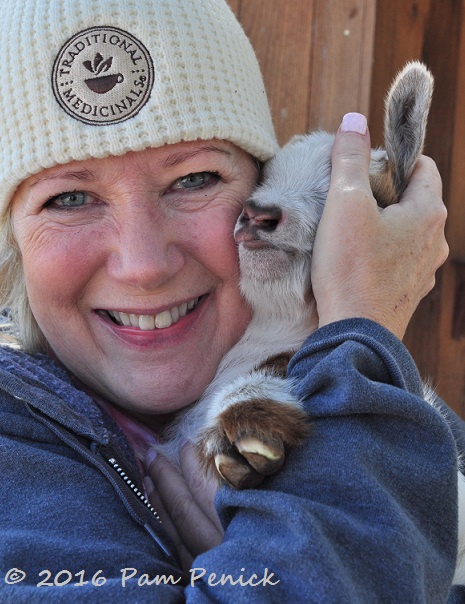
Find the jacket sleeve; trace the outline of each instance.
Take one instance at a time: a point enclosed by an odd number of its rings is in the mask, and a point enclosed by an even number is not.
[[[188,602],[258,602],[355,603],[444,602],[453,597],[450,586],[454,570],[457,546],[457,450],[450,426],[442,414],[422,399],[422,384],[415,366],[405,347],[390,332],[369,320],[353,319],[328,325],[311,335],[289,366],[289,377],[295,381],[295,391],[303,399],[313,425],[313,433],[305,445],[289,452],[285,467],[256,490],[239,492],[225,486],[217,495],[217,507],[226,529],[224,544],[196,558],[187,593]]]

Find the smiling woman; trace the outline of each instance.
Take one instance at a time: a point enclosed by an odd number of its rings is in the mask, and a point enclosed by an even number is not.
[[[171,412],[186,406],[200,396],[213,376],[222,357],[240,338],[251,316],[238,288],[237,254],[232,234],[236,219],[258,176],[255,164],[247,153],[227,141],[182,143],[114,157],[86,160],[52,168],[25,180],[14,195],[11,206],[12,226],[21,256],[29,304],[50,352],[84,384],[100,396],[124,407],[151,414]],[[199,367],[197,360],[208,348],[209,353]],[[159,387],[155,400],[153,383]]]
[[[233,228],[244,204],[261,176],[261,167],[278,149],[260,70],[249,41],[224,0],[8,0],[0,14],[0,307],[9,308],[15,347],[5,337],[0,348],[0,543],[0,602],[64,601],[159,602],[440,602],[447,599],[455,566],[457,488],[456,445],[446,420],[421,398],[422,385],[412,360],[399,340],[422,293],[428,291],[447,252],[440,178],[432,161],[422,158],[398,207],[380,214],[368,184],[370,142],[365,120],[358,115],[356,128],[346,118],[335,140],[332,158],[333,180],[313,250],[312,285],[323,326],[312,334],[288,367],[291,383],[314,424],[314,437],[288,453],[284,468],[249,492],[220,487],[201,472],[195,449],[182,447],[179,470],[152,452],[180,411],[193,406],[212,380],[221,360],[245,332],[252,314],[238,287],[239,267]],[[409,297],[409,304],[399,305],[398,291]],[[274,421],[261,400],[267,426]]]

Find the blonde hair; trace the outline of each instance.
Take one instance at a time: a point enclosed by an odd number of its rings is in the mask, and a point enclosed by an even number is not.
[[[9,344],[16,343],[24,350],[31,353],[45,352],[46,346],[45,339],[34,317],[29,304],[26,287],[21,255],[14,236],[11,220],[11,213],[7,210],[0,224],[0,309],[6,309],[11,319],[12,325],[7,331],[2,333],[0,337],[0,342]]]

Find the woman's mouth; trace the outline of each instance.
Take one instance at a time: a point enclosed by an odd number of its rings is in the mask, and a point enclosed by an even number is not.
[[[195,309],[203,296],[201,296],[164,311],[156,315],[135,314],[118,311],[104,311],[107,316],[115,323],[120,326],[131,327],[139,329],[143,331],[148,331],[156,329],[164,329],[176,323],[187,314]]]

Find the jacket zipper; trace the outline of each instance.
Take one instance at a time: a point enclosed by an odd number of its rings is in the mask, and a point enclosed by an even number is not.
[[[112,466],[121,477],[128,486],[135,494],[138,498],[147,508],[158,521],[162,524],[162,522],[158,514],[142,492],[141,492],[137,486],[129,477],[117,462],[113,456],[111,459],[107,459],[108,463]]]
[[[145,496],[117,462],[114,457],[108,458],[104,456],[107,462],[117,473],[129,488],[150,512],[152,515],[158,522],[161,527],[163,526],[161,519],[156,511]],[[148,523],[143,523],[144,528],[151,536],[166,556],[172,559],[173,557],[168,547],[164,543],[160,536],[152,529]]]

